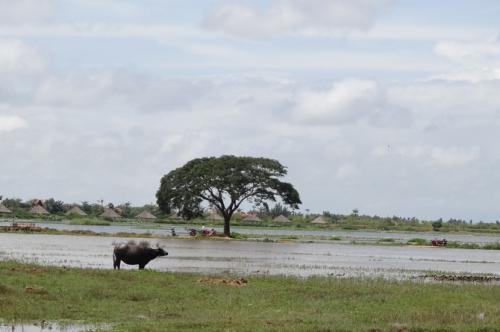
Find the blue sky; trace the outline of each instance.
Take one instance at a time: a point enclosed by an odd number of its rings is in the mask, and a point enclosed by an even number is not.
[[[0,195],[25,198],[52,197],[70,202],[99,200],[140,204],[152,202],[162,175],[195,157],[226,154],[264,156],[278,159],[290,168],[288,179],[297,186],[304,202],[303,209],[347,213],[356,207],[363,213],[428,218],[450,217],[492,221],[500,218],[500,193],[497,189],[500,154],[496,147],[500,122],[500,3],[496,1],[298,0],[255,1],[212,1],[24,0],[14,1],[0,0],[0,155]]]

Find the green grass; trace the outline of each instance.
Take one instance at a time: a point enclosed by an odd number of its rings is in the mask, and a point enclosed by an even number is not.
[[[237,287],[220,284],[207,284],[198,282],[203,276],[190,274],[162,273],[149,270],[142,271],[48,268],[11,262],[0,262],[0,320],[23,322],[47,320],[81,321],[89,323],[111,323],[114,330],[121,331],[370,331],[452,331],[499,331],[500,321],[500,287],[489,285],[468,285],[409,282],[393,282],[377,280],[321,278],[249,277],[247,286]]]
[[[409,240],[408,239],[407,244],[418,245],[430,245],[430,241],[426,240],[427,239],[417,238],[413,238]]]
[[[500,242],[494,243],[481,244],[475,243],[464,243],[453,241],[448,241],[446,247],[450,248],[469,249],[475,249],[496,250],[500,250]]]
[[[500,242],[496,242],[498,243],[494,243],[484,244],[482,247],[482,249],[491,250],[500,250]]]

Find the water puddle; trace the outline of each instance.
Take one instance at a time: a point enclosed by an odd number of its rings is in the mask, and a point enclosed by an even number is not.
[[[95,331],[107,331],[110,327],[107,325],[85,324],[66,323],[56,322],[40,321],[42,322],[20,323],[12,323],[0,322],[0,332],[43,332],[47,331],[54,332],[72,332]]]

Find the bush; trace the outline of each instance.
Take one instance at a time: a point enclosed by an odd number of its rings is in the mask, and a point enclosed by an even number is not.
[[[485,244],[483,247],[483,249],[494,250],[500,250],[500,242],[495,243]]]
[[[419,238],[413,238],[407,241],[408,244],[422,245],[426,245],[430,243],[425,239]]]
[[[235,232],[231,232],[231,236],[230,237],[234,239],[242,239],[246,238],[246,236],[240,233]]]
[[[438,231],[442,228],[443,224],[442,220],[437,220],[439,221],[432,222],[432,224],[431,224],[434,231]]]

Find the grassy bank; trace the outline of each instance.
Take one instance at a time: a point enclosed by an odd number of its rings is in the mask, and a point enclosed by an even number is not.
[[[82,321],[90,323],[111,323],[115,331],[205,330],[210,331],[262,331],[266,330],[285,331],[401,331],[500,331],[500,287],[488,285],[427,284],[423,283],[375,281],[325,278],[302,279],[278,277],[252,277],[242,286],[237,284],[229,285],[219,280],[196,275],[124,270],[120,271],[83,269],[49,268],[10,262],[0,262],[0,318],[6,321],[33,321],[50,320]]]

